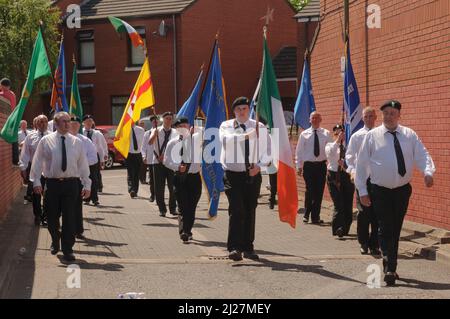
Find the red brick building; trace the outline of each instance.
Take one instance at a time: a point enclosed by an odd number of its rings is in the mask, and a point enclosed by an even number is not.
[[[81,29],[64,28],[66,58],[68,76],[72,73],[71,56],[75,53],[79,67],[78,75],[85,112],[93,114],[99,124],[117,124],[122,114],[123,108],[138,76],[143,57],[141,51],[131,48],[128,38],[124,35],[119,37],[106,16],[111,15],[124,19],[142,33],[149,49],[150,63],[155,92],[157,114],[167,110],[176,111],[183,104],[193,86],[202,63],[208,64],[215,35],[219,30],[223,73],[227,91],[228,105],[237,96],[244,95],[251,96],[255,90],[262,63],[262,30],[265,20],[261,18],[267,14],[269,7],[273,12],[269,30],[269,42],[272,56],[276,56],[284,48],[289,48],[281,55],[293,58],[293,63],[288,63],[295,73],[281,72],[280,85],[283,97],[288,98],[289,107],[293,107],[297,89],[297,76],[295,72],[297,39],[297,24],[294,18],[295,12],[287,0],[242,0],[197,0],[181,1],[167,0],[129,1],[107,0],[85,1],[62,0],[54,2],[65,12],[69,4],[78,2],[81,6]]]
[[[450,2],[446,0],[426,0],[416,1],[379,0],[375,2],[381,8],[381,28],[370,29],[366,26],[368,1],[350,1],[350,35],[352,62],[362,104],[377,107],[385,100],[393,97],[403,103],[401,123],[414,129],[421,138],[433,158],[437,169],[434,188],[426,189],[421,174],[416,172],[413,179],[413,192],[407,219],[450,230],[450,135],[449,131],[450,121]],[[342,39],[343,7],[343,0],[320,0],[320,30],[311,58],[312,81],[317,109],[324,114],[324,127],[329,128],[339,121],[342,102],[343,84],[341,73],[341,58],[344,54],[344,44]],[[299,22],[299,33],[305,34],[305,22]],[[299,56],[303,55],[304,49],[299,45]],[[309,32],[316,28],[309,25]],[[382,116],[378,113],[379,123]]]

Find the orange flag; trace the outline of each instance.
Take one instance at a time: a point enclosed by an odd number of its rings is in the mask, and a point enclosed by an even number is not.
[[[119,152],[126,158],[127,158],[130,146],[130,137],[132,124],[140,119],[141,111],[154,105],[155,101],[152,81],[149,66],[148,58],[146,58],[141,70],[139,77],[136,83],[125,108],[124,112],[116,132],[114,141],[114,145]]]

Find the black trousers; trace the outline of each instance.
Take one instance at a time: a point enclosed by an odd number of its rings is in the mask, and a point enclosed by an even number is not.
[[[336,231],[340,228],[342,228],[345,235],[348,235],[353,219],[353,197],[355,188],[350,179],[350,175],[341,170],[339,173],[333,171],[328,171],[327,182],[328,188],[334,205],[334,209],[332,221],[332,234],[336,236]],[[339,175],[339,180],[337,180],[338,173]]]
[[[167,209],[164,198],[165,196],[165,186],[167,181],[167,187],[169,191],[169,211],[175,213],[177,207],[175,194],[174,193],[174,187],[173,183],[174,177],[174,172],[160,163],[157,164],[154,164],[155,182],[155,189],[156,201],[160,212],[166,213]]]
[[[155,183],[154,164],[150,164],[148,165],[149,169],[149,177],[150,193],[151,197],[155,198]]]
[[[398,249],[400,234],[404,218],[407,212],[409,201],[412,191],[411,185],[407,184],[398,188],[390,189],[373,184],[370,195],[373,207],[378,220],[380,246],[383,256],[383,262],[384,270],[388,272],[395,272],[397,267]]]
[[[88,177],[92,180],[91,187],[91,192],[90,199],[86,201],[92,200],[90,201],[94,202],[98,202],[99,177],[100,171],[100,164],[99,162],[97,163],[89,166],[90,172],[90,176]]]
[[[100,167],[99,165],[98,176],[98,191],[103,192],[103,187],[102,176]]]
[[[137,194],[139,189],[139,174],[142,163],[142,157],[141,153],[129,153],[127,159],[126,158],[127,173],[128,191],[129,193],[133,191]]]
[[[76,204],[76,223],[75,234],[80,235],[84,233],[83,220],[83,199],[81,194],[83,187],[83,186],[80,180],[78,182],[78,194]]]
[[[46,197],[44,194],[43,198],[43,202],[42,200],[42,196],[39,194],[35,194],[33,191],[32,196],[32,201],[33,213],[35,217],[39,217],[41,220],[45,220],[47,218],[46,209],[47,208]],[[41,176],[40,182],[41,182],[42,189],[45,189],[46,181],[45,177]],[[33,184],[30,180],[29,183],[29,188],[31,184],[31,189],[33,189]]]
[[[146,183],[147,179],[147,173],[148,165],[143,163],[142,163],[139,174],[139,178],[141,183]]]
[[[277,192],[277,173],[273,174],[269,174],[270,192],[270,201],[275,201],[276,196]]]
[[[228,251],[238,250],[239,251],[253,251],[254,247],[253,243],[255,238],[255,216],[262,180],[261,173],[255,176],[252,183],[248,183],[247,172],[237,172],[225,171],[224,178],[224,187],[226,195],[228,199],[229,205],[228,211],[229,215],[228,239],[227,244]]]
[[[47,189],[45,193],[47,203],[48,229],[52,239],[52,242],[57,243],[60,239],[63,253],[68,254],[73,252],[73,246],[75,242],[76,222],[76,207],[79,190],[79,178],[74,178],[61,181],[53,179],[47,179]],[[60,233],[59,228],[60,224],[59,220],[62,215],[62,234]]]
[[[376,215],[373,208],[373,205],[369,207],[363,206],[360,201],[359,193],[356,191],[357,195],[356,199],[358,211],[357,222],[357,231],[358,241],[361,246],[366,246],[373,250],[379,248],[378,235],[378,223]],[[367,188],[370,195],[371,189],[370,178],[367,182]]]
[[[11,144],[12,146],[12,162],[15,166],[16,165],[19,163],[19,146],[18,142],[15,142]]]
[[[174,179],[174,191],[179,205],[180,213],[178,217],[179,223],[179,234],[184,234],[192,235],[192,228],[194,224],[197,205],[200,199],[202,190],[202,185],[201,178],[199,173],[193,174],[185,174],[181,175],[175,172]]]
[[[305,183],[306,187],[305,198],[305,213],[304,217],[307,218],[311,217],[312,221],[316,222],[320,220],[320,213],[324,190],[326,179],[326,171],[327,173],[326,161],[321,162],[305,162],[303,168],[303,176]]]

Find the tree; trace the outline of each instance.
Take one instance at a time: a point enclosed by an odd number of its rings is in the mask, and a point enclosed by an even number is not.
[[[57,57],[59,48],[58,42],[59,40],[58,22],[59,24],[61,13],[57,7],[51,5],[51,1],[47,0],[0,0],[0,78],[7,77],[11,80],[13,90],[19,98],[23,86],[25,82],[36,36],[39,26],[39,20],[43,21],[43,32],[47,48],[50,61],[54,68]],[[37,80],[34,92],[38,92],[43,90],[47,90],[51,88],[48,79]]]
[[[309,2],[309,0],[289,0],[290,2],[294,7],[297,11],[299,11],[305,7]]]

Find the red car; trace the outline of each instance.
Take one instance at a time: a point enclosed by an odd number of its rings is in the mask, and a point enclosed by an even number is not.
[[[114,138],[116,132],[117,126],[113,126],[109,125],[111,126],[96,126],[95,128],[101,132],[104,136],[107,142],[108,148],[108,158],[106,162],[105,163],[105,168],[107,169],[112,168],[114,163],[119,163],[123,165],[124,165],[125,161],[124,157],[118,151],[113,144]]]

